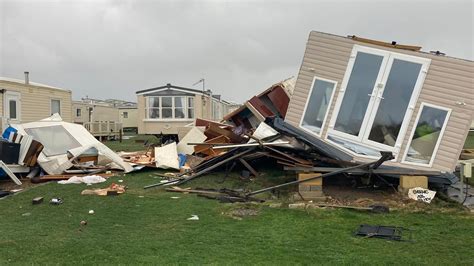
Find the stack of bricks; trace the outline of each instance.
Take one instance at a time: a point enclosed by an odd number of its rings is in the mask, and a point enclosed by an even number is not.
[[[323,180],[322,178],[317,178],[307,182],[299,183],[299,193],[304,200],[323,201],[326,199],[322,189],[323,184]],[[299,173],[298,176],[298,180],[303,180],[321,175],[321,173]]]

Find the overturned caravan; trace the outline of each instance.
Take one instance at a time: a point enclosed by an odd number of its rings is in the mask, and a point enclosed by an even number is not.
[[[380,157],[380,151],[391,151],[395,158],[384,163],[383,167],[387,173],[428,176],[431,183],[451,183],[457,181],[454,172],[474,115],[474,62],[420,51],[420,47],[404,46],[365,41],[354,37],[345,37],[313,31],[309,37],[304,57],[283,125],[290,125],[292,132],[300,136],[303,134],[317,144],[320,152],[331,158],[357,163],[366,163]]]
[[[82,125],[64,122],[58,114],[55,114],[50,117],[39,121],[22,124],[12,125],[17,130],[19,134],[32,136],[37,141],[43,144],[44,148],[38,157],[37,161],[40,167],[46,172],[51,175],[61,174],[70,168],[77,164],[77,158],[84,155],[88,155],[97,156],[97,165],[106,166],[112,169],[119,169],[128,172],[133,170],[132,166],[113,151],[93,137]]]

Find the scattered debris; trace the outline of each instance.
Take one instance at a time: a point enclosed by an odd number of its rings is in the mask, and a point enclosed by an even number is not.
[[[35,205],[42,203],[44,199],[43,197],[36,197],[32,199],[32,204]]]
[[[94,214],[96,212],[93,210],[89,210],[88,213],[90,214]]]
[[[415,188],[409,189],[408,193],[408,197],[411,199],[427,203],[431,203],[436,194],[436,192],[431,190],[422,188],[421,187],[417,187]]]
[[[10,169],[4,162],[0,160],[0,166],[1,170],[3,170],[17,185],[22,185],[22,183],[14,174]]]
[[[368,211],[374,213],[389,213],[390,211],[389,207],[386,206],[381,204],[372,205],[368,207],[349,206],[345,205],[338,205],[319,203],[311,203],[307,205],[321,207],[340,208],[346,209],[361,210]]]
[[[87,176],[73,176],[67,180],[62,180],[57,182],[60,184],[79,184],[84,183],[88,185],[94,184],[101,183],[106,181],[106,179],[101,176],[95,175],[89,175]]]
[[[133,170],[132,166],[89,133],[82,125],[64,122],[60,116],[56,113],[50,117],[36,122],[22,124],[12,125],[17,131],[17,133],[23,136],[30,136],[42,144],[44,147],[38,157],[37,161],[43,170],[52,175],[57,174],[61,174],[73,167],[78,165],[80,169],[82,163],[89,162],[98,162],[94,166],[98,165],[105,166],[111,166],[129,173]]]
[[[360,236],[368,238],[380,238],[390,240],[401,241],[402,239],[402,235],[403,231],[409,231],[408,229],[400,227],[389,226],[369,225],[364,224],[359,226],[359,227],[355,233],[356,236]],[[411,239],[411,233],[409,239],[410,241]]]
[[[193,214],[190,218],[186,219],[190,221],[195,221],[199,220],[199,217],[198,216]]]
[[[53,198],[50,200],[50,204],[55,205],[59,205],[63,203],[63,200],[60,198]]]
[[[81,194],[82,195],[91,195],[108,196],[119,195],[125,193],[126,187],[122,185],[117,185],[119,184],[112,183],[109,187],[101,189],[87,189],[82,191]]]
[[[85,220],[83,220],[79,223],[83,226],[87,225],[88,222]]]

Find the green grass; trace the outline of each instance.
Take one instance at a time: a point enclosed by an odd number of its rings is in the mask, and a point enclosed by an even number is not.
[[[134,135],[132,134],[130,139],[125,139],[121,142],[117,140],[104,141],[104,145],[105,144],[110,148],[115,151],[138,151],[143,150],[145,149],[144,142],[148,140],[148,141],[152,143],[156,143],[159,141],[158,140],[155,136],[151,135]]]
[[[39,186],[0,201],[0,264],[14,263],[29,264],[135,264],[139,263],[162,264],[339,264],[457,264],[473,265],[474,261],[472,254],[474,222],[473,215],[459,212],[426,214],[395,212],[379,215],[347,210],[311,210],[275,209],[261,205],[255,206],[260,210],[259,215],[237,220],[225,214],[232,206],[192,195],[165,192],[161,189],[142,190],[142,186],[159,181],[151,170],[119,177],[112,177],[105,183],[91,187],[103,187],[122,178],[129,188],[125,194],[113,197],[81,196],[80,191],[89,187],[85,185],[62,185],[51,183]],[[414,242],[394,242],[377,239],[367,239],[351,236],[358,225],[363,223],[400,226],[413,229]],[[206,176],[186,185],[192,187],[207,186],[220,186],[216,181],[223,177],[220,173]],[[62,205],[54,206],[45,202],[40,205],[31,205],[31,199],[42,195],[48,202],[53,196],[65,199]],[[232,188],[238,186],[235,175],[224,183]],[[193,214],[199,215],[200,221],[186,221]],[[249,188],[260,185],[258,181],[243,184]],[[87,226],[80,226],[80,220],[87,220]],[[87,214],[90,209],[95,211],[94,215]],[[180,199],[170,199],[177,195]]]
[[[253,205],[249,208],[258,210],[258,215],[244,218],[240,220],[232,218],[229,212],[237,208],[247,208],[245,204],[226,204],[192,195],[167,192],[160,188],[144,190],[143,186],[159,182],[158,171],[147,170],[122,176],[112,177],[105,183],[90,186],[82,185],[62,185],[50,183],[30,188],[16,195],[0,200],[0,265],[15,263],[22,264],[240,264],[292,265],[297,264],[425,264],[474,265],[472,253],[474,224],[474,215],[454,209],[448,212],[436,211],[411,213],[399,211],[379,215],[356,211],[330,209],[300,210],[284,208],[271,208],[265,204]],[[216,173],[201,177],[181,187],[218,187],[254,189],[280,182],[286,179],[283,173],[276,170],[267,170],[264,177],[248,182],[240,181],[235,173],[224,180],[224,173]],[[412,229],[413,242],[400,242],[354,237],[353,232],[361,224],[374,224],[400,226]],[[79,195],[85,189],[105,187],[121,178],[128,187],[125,194],[108,197]],[[112,142],[106,143],[116,150],[134,150],[143,148],[130,139],[120,145]],[[61,197],[65,202],[61,205],[55,206],[47,203],[52,197]],[[39,205],[31,205],[31,199],[38,196],[45,197],[45,202]],[[199,215],[200,221],[186,221],[193,214]],[[84,226],[79,225],[83,219],[89,223]],[[90,209],[95,211],[94,215],[87,214]],[[175,200],[172,196],[181,197]]]

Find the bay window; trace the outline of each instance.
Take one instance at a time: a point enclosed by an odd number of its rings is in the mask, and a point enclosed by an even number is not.
[[[194,119],[194,97],[180,96],[148,96],[146,102],[146,118],[149,119]]]

